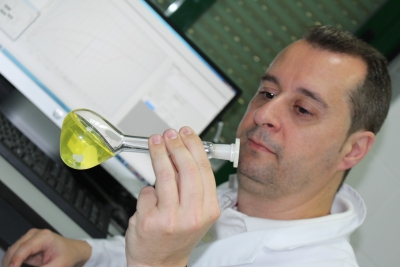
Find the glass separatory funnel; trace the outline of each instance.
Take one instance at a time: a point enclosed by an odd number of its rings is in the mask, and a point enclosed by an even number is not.
[[[60,151],[61,157],[65,164],[72,168],[80,170],[91,168],[124,151],[135,152],[148,152],[148,137],[142,137],[125,135],[103,117],[92,111],[87,109],[77,109],[68,113],[63,122],[60,140]],[[236,139],[235,144],[215,144],[203,141],[204,149],[210,159],[214,158],[232,161],[235,168],[237,167],[239,154],[239,139]]]

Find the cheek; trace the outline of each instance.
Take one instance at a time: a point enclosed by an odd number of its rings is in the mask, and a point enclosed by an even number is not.
[[[244,136],[245,133],[249,128],[254,127],[253,112],[248,110],[247,110],[239,124],[238,129],[237,127],[237,132],[236,136],[239,137]]]
[[[297,132],[297,138],[292,139],[292,144],[293,150],[299,155],[301,155],[311,161],[318,161],[327,156],[330,158],[333,156],[338,155],[345,139],[346,135],[342,128],[336,127],[328,127],[325,125],[303,133]]]

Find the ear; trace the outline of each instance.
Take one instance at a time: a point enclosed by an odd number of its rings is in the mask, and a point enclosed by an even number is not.
[[[353,133],[347,140],[344,146],[342,151],[344,154],[344,156],[338,167],[339,170],[346,170],[351,168],[360,162],[369,151],[373,144],[375,139],[375,134],[369,131],[358,131],[360,132]]]

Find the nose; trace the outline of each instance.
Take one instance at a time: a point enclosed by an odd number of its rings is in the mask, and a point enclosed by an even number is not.
[[[268,129],[276,132],[280,130],[282,125],[282,121],[284,114],[284,109],[282,108],[283,102],[277,97],[270,101],[258,107],[254,112],[253,117],[254,121],[258,126],[262,126],[268,128]]]

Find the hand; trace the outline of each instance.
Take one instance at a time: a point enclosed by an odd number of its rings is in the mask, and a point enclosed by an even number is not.
[[[2,267],[19,267],[23,263],[24,263],[34,266],[44,266],[48,267],[55,266],[82,266],[90,258],[91,252],[91,246],[86,241],[74,240],[65,238],[48,230],[31,229],[8,249],[3,258],[2,263]]]
[[[149,140],[149,148],[156,179],[155,188],[147,187],[142,190],[138,198],[136,213],[129,219],[129,226],[126,233],[126,253],[128,266],[161,266],[165,267],[172,266],[186,266],[190,253],[203,236],[220,215],[220,211],[218,203],[215,180],[211,167],[200,138],[189,127],[183,127],[178,134],[175,130],[167,130],[162,136],[156,135],[151,136]]]

